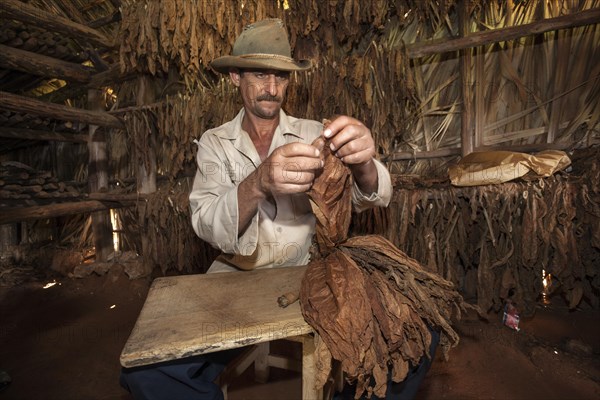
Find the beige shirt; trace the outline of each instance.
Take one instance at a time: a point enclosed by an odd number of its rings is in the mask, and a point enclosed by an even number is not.
[[[219,127],[206,131],[198,142],[197,169],[190,200],[193,227],[198,236],[223,252],[211,266],[208,272],[218,272],[299,265],[306,265],[309,260],[309,251],[315,230],[315,218],[310,206],[308,196],[304,193],[289,195],[274,196],[275,204],[265,200],[259,204],[258,211],[245,231],[238,238],[238,203],[237,186],[260,165],[261,161],[250,137],[241,127],[244,114],[243,108],[235,118]],[[280,124],[276,130],[269,150],[269,154],[282,145],[294,142],[312,143],[322,133],[323,125],[317,121],[293,118],[280,111]],[[352,198],[355,211],[360,211],[376,206],[387,206],[391,198],[392,188],[389,172],[380,162],[376,162],[378,174],[378,191],[368,196],[364,194],[354,185]]]

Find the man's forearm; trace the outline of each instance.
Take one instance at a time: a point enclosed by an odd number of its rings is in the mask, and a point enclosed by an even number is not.
[[[258,188],[257,181],[257,174],[255,170],[245,179],[239,184],[237,192],[238,204],[238,236],[241,236],[249,226],[252,218],[256,215],[260,201],[265,199],[264,193]]]
[[[360,190],[365,194],[369,195],[378,191],[378,175],[377,168],[373,159],[364,164],[356,165],[351,165],[349,166],[351,170],[354,180]]]

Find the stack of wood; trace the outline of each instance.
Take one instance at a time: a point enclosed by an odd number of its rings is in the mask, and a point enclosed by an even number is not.
[[[47,171],[38,171],[24,164],[16,162],[4,162],[0,164],[0,207],[30,206],[31,205],[46,204],[62,200],[72,200],[81,197],[80,192],[72,185],[60,182]]]
[[[65,36],[36,27],[32,25],[27,25],[22,22],[14,20],[2,20],[0,31],[0,44],[57,58],[62,59],[83,62],[85,58],[78,56],[78,52],[73,50],[72,46],[72,41]]]

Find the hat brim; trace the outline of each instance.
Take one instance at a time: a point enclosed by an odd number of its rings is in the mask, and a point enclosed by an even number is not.
[[[310,69],[312,65],[311,60],[302,60],[298,61],[291,59],[283,59],[282,57],[272,58],[265,57],[255,58],[246,56],[242,57],[238,56],[222,56],[211,62],[210,66],[216,71],[220,73],[226,74],[235,69],[268,69],[284,71],[300,71]]]

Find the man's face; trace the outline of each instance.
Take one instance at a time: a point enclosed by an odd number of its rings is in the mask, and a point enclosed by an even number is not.
[[[240,88],[240,91],[246,111],[262,119],[272,119],[278,117],[281,106],[285,98],[286,90],[289,83],[289,72],[272,70],[245,70],[243,71],[231,72],[230,76],[234,85]]]

